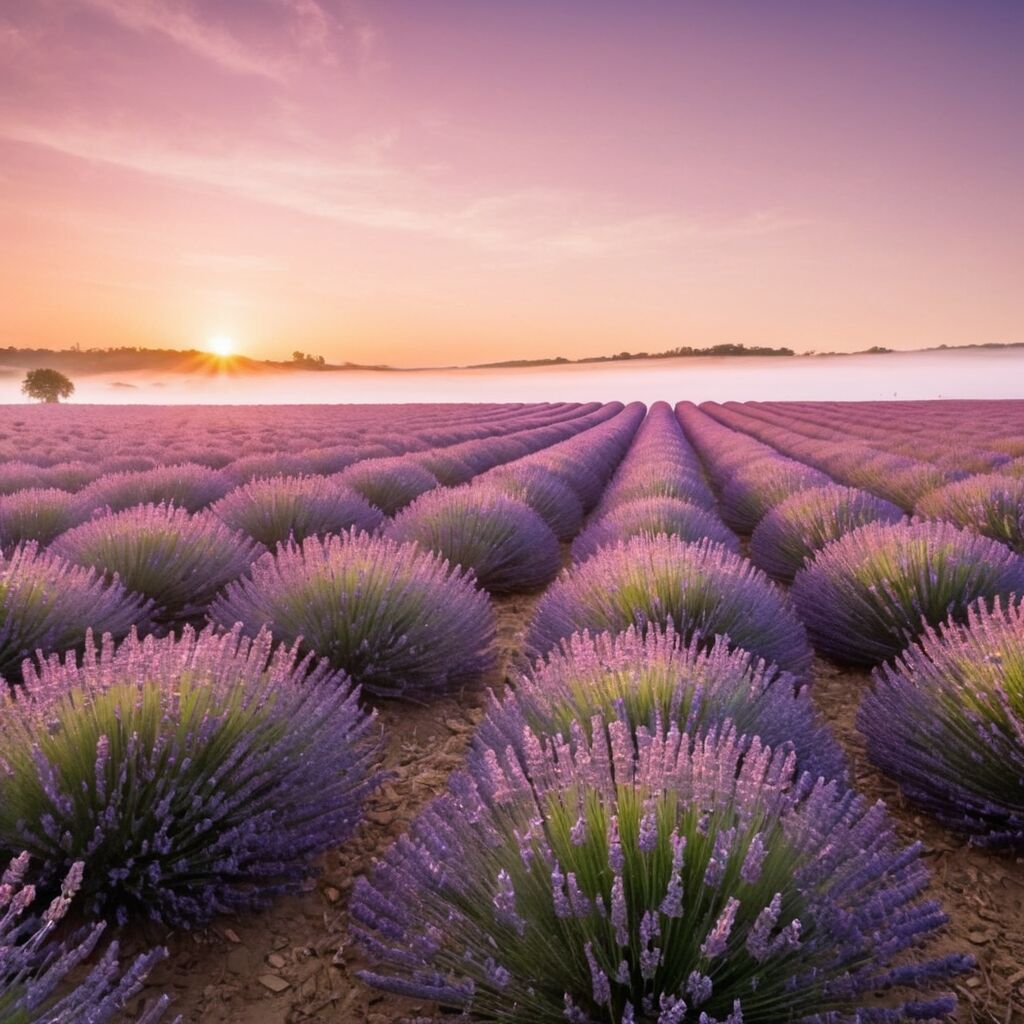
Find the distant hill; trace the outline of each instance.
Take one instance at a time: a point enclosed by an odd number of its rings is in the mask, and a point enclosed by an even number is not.
[[[510,360],[480,364],[473,364],[467,367],[471,369],[523,367],[568,364],[582,364],[618,361],[717,356],[772,356],[789,357],[797,355],[793,350],[785,347],[775,348],[760,346],[748,347],[742,344],[720,344],[705,348],[696,348],[689,346],[679,347],[661,352],[652,353],[644,351],[634,353],[626,351],[611,355],[586,357],[571,359],[559,357],[523,360]]]
[[[365,366],[351,363],[329,364],[319,358],[296,352],[301,357],[285,361],[257,360],[241,355],[221,357],[195,349],[157,349],[130,347],[51,350],[8,346],[0,349],[0,366],[14,372],[47,366],[70,375],[83,375],[135,371],[209,374],[226,372],[238,374],[276,372],[282,370],[304,370],[325,371],[349,369],[392,369],[386,366]]]
[[[328,372],[345,370],[408,371],[383,364],[327,363],[323,357],[296,351],[291,360],[258,360],[243,356],[221,357],[195,349],[166,349],[131,347],[50,350],[9,346],[0,350],[0,377],[11,377],[31,369],[48,366],[71,376],[137,371],[207,375],[234,374],[241,375],[288,371]],[[719,357],[787,357],[810,358],[893,353],[892,349],[877,345],[857,352],[811,352],[799,354],[786,347],[747,346],[738,343],[716,345],[703,348],[684,346],[660,352],[620,352],[616,354],[569,359],[564,357],[507,360],[461,366],[430,367],[443,370],[520,368],[633,361]],[[1001,349],[1024,348],[1024,341],[951,346],[945,345],[915,350],[924,352],[981,349]]]

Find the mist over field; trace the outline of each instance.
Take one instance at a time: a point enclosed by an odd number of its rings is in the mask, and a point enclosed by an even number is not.
[[[353,370],[321,372],[191,373],[122,372],[75,376],[74,403],[147,404],[185,404],[394,403],[423,401],[425,395],[437,402],[505,402],[639,400],[649,404],[659,399],[705,401],[859,400],[961,398],[1024,398],[1024,349],[972,350],[829,357],[760,358],[754,357],[676,359],[515,369],[461,370]],[[21,371],[8,370],[0,380],[0,402],[24,402],[20,391]]]

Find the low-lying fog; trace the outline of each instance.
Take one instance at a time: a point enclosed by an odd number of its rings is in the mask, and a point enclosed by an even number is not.
[[[830,357],[750,357],[677,359],[517,369],[441,371],[290,371],[244,374],[181,375],[145,372],[75,377],[75,403],[226,403],[249,404],[282,403],[508,402],[640,400],[649,403],[655,400],[861,400],[957,398],[1024,398],[1024,349],[999,349]],[[25,402],[20,392],[21,371],[6,370],[0,378],[0,403]]]

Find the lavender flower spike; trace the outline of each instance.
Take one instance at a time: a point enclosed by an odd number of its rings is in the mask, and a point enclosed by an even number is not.
[[[100,1024],[123,1019],[121,1014],[127,1002],[139,992],[152,966],[167,955],[161,947],[138,957],[124,972],[118,967],[118,943],[111,943],[95,964],[71,987],[66,980],[93,954],[106,927],[102,922],[76,931],[59,942],[52,937],[70,908],[85,875],[82,862],[73,863],[56,896],[41,917],[27,916],[36,900],[35,886],[24,882],[31,866],[27,852],[13,859],[0,880],[0,1020],[14,1024]],[[169,1001],[165,995],[154,1002],[135,1024],[154,1024],[162,1018]]]

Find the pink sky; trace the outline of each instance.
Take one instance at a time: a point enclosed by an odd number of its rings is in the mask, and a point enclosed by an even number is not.
[[[797,2],[546,0],[0,0],[0,345],[204,347],[211,335],[229,334],[245,354],[275,357],[301,348],[332,359],[423,365],[738,342],[822,350],[1024,341],[1024,74],[1024,4],[1014,1]]]

